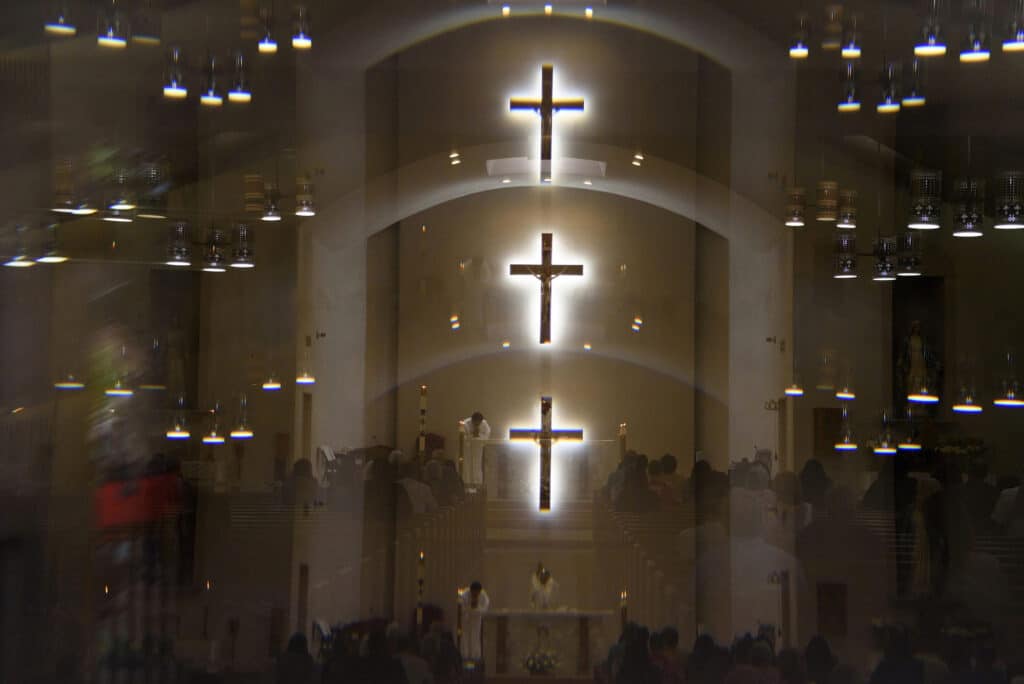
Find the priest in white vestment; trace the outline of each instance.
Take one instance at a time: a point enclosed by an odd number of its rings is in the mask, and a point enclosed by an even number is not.
[[[460,647],[463,660],[483,661],[482,633],[483,621],[485,615],[489,609],[490,601],[487,593],[479,582],[474,581],[468,588],[461,589],[457,594],[462,616],[462,633]]]
[[[491,429],[489,424],[481,412],[474,412],[472,416],[460,421],[460,430],[465,436],[465,466],[463,475],[466,485],[472,487],[482,486],[484,482],[483,463],[483,451],[486,440],[490,439]]]
[[[543,566],[543,564],[538,564],[538,568],[531,576],[531,590],[530,607],[536,610],[552,610],[556,608],[556,604],[559,586],[557,582],[552,578],[550,571]]]

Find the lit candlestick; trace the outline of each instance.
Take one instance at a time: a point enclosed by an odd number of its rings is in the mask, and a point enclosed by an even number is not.
[[[625,631],[628,621],[628,592],[624,589],[620,594],[621,627],[623,632]]]
[[[420,391],[419,414],[419,425],[418,456],[421,466],[425,463],[426,457],[426,424],[427,402],[427,385],[420,385]]]
[[[419,553],[417,567],[417,596],[416,619],[417,630],[418,634],[422,634],[423,618],[423,604],[424,588],[425,566],[425,553],[422,549]]]

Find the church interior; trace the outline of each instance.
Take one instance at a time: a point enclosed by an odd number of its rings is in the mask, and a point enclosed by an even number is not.
[[[1024,5],[1021,0],[10,0],[0,5],[0,682],[22,683],[515,684],[538,676],[559,684],[1024,682],[1024,304],[1024,232]]]

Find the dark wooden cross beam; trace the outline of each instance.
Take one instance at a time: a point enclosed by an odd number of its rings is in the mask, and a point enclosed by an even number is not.
[[[583,276],[583,265],[557,265],[552,263],[552,250],[553,238],[551,233],[542,233],[542,259],[540,264],[510,264],[510,276],[527,275],[536,277],[541,283],[541,305],[540,344],[547,344],[551,343],[551,311],[552,281],[560,275]]]
[[[583,429],[570,429],[556,430],[552,429],[552,399],[548,396],[541,396],[541,429],[509,429],[509,440],[527,440],[539,442],[541,463],[540,474],[539,511],[546,512],[551,510],[551,458],[553,442],[561,440],[574,441],[583,441]]]
[[[553,114],[562,110],[575,110],[582,111],[584,107],[584,98],[569,98],[555,99],[553,95],[553,65],[545,63],[542,67],[542,94],[540,99],[526,98],[511,98],[509,108],[513,111],[531,110],[539,113],[541,118],[541,182],[551,182],[552,174],[551,168],[552,148]]]

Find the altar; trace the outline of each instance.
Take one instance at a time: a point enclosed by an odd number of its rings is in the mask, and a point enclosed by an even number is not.
[[[557,657],[558,664],[552,674],[557,677],[591,679],[594,665],[603,659],[619,633],[618,615],[613,611],[588,611],[564,610],[542,611],[508,609],[492,611],[486,615],[484,625],[484,650],[489,676],[515,678],[529,674],[524,664],[526,657],[539,650],[553,652]]]

